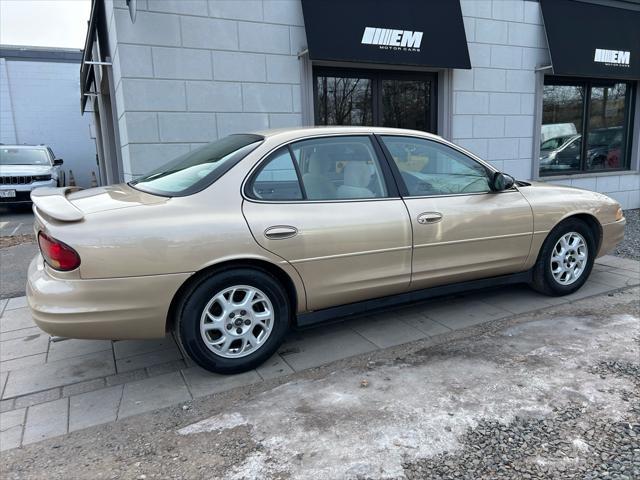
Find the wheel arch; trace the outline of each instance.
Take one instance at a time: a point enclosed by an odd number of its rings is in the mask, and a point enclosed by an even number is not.
[[[602,243],[603,235],[603,230],[601,225],[597,218],[593,214],[585,212],[574,212],[576,213],[571,213],[562,218],[549,230],[544,238],[540,243],[537,252],[533,258],[535,261],[532,265],[539,260],[541,254],[545,243],[554,230],[567,221],[574,219],[579,220],[586,224],[592,233],[596,244],[596,257]]]
[[[275,277],[283,286],[291,303],[292,321],[293,321],[298,310],[298,306],[303,303],[301,295],[305,292],[299,292],[294,281],[288,273],[278,265],[262,259],[250,258],[235,259],[228,260],[208,266],[198,271],[185,280],[173,296],[169,308],[167,315],[165,329],[167,332],[172,331],[176,323],[176,316],[182,300],[189,291],[194,288],[204,279],[210,276],[227,270],[239,268],[247,268],[262,271]]]
[[[554,229],[563,223],[568,220],[575,219],[580,220],[586,224],[592,233],[594,239],[596,243],[596,256],[599,251],[602,244],[603,234],[603,230],[601,225],[597,218],[593,214],[584,212],[570,214],[565,217],[554,226]]]

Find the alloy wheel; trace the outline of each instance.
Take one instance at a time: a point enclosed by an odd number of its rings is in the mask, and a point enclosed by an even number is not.
[[[587,267],[588,261],[588,251],[587,244],[583,236],[576,232],[570,232],[563,235],[556,243],[553,249],[550,261],[551,271],[556,282],[562,285],[571,285],[579,279]]]
[[[226,358],[239,358],[244,357],[258,350],[267,340],[273,329],[275,316],[272,302],[264,292],[257,288],[245,285],[237,285],[225,289],[215,294],[207,304],[202,313],[200,321],[200,329],[201,335],[207,347],[217,355]]]

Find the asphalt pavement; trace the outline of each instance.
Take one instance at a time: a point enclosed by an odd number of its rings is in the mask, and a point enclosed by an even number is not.
[[[26,205],[11,206],[0,205],[0,236],[12,236],[24,234],[33,234],[33,223],[34,219],[30,204]]]
[[[0,299],[15,297],[24,295],[26,280],[27,268],[31,260],[37,254],[37,246],[33,240],[28,242],[0,249]],[[31,209],[31,205],[22,205],[17,207],[0,206],[0,237],[4,237],[33,234],[33,224],[34,218]]]

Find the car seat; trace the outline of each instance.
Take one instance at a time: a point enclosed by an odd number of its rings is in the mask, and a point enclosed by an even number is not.
[[[326,157],[317,151],[310,155],[308,162],[308,172],[304,174],[302,178],[304,186],[308,199],[313,200],[332,199],[336,198],[336,189],[332,182],[326,176],[329,170],[331,161]]]
[[[373,191],[366,187],[370,184],[371,175],[370,170],[366,162],[362,161],[352,161],[347,163],[344,169],[344,183],[337,190],[338,197],[343,199],[356,198],[370,198],[374,197]]]

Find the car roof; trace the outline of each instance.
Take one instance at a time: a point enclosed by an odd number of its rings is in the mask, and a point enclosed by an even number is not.
[[[291,138],[300,137],[305,137],[310,135],[349,134],[364,134],[413,135],[443,140],[440,136],[422,131],[396,128],[365,126],[316,126],[314,127],[298,127],[258,130],[253,132],[246,132],[262,136],[266,138],[277,137],[287,137]]]

